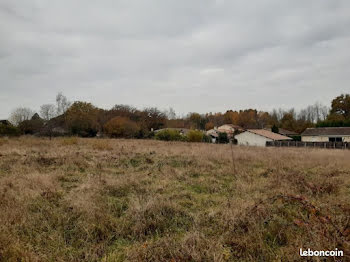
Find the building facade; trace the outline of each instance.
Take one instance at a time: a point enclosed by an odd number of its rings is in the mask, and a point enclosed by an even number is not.
[[[302,141],[305,142],[350,142],[350,127],[324,127],[322,128],[307,128],[301,135]]]
[[[277,134],[267,130],[261,129],[250,129],[240,134],[235,136],[238,145],[255,146],[262,146],[262,147],[266,146],[266,142],[271,141],[285,141],[292,140],[291,138]]]

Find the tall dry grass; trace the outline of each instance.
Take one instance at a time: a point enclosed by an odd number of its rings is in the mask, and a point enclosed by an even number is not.
[[[349,261],[350,244],[350,151],[282,148],[257,148],[233,147],[233,157],[229,145],[198,144],[175,142],[163,142],[147,140],[109,140],[68,138],[51,140],[26,137],[6,140],[0,147],[0,261],[300,261],[299,248],[322,250],[343,249],[346,256],[337,261]]]

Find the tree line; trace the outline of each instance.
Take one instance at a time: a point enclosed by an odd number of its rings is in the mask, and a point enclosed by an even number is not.
[[[146,108],[141,110],[128,105],[116,105],[110,109],[101,109],[88,102],[79,101],[70,102],[68,98],[61,93],[56,95],[56,103],[42,105],[38,114],[29,108],[21,107],[14,109],[9,118],[11,125],[0,124],[0,135],[36,134],[45,136],[60,135],[75,135],[85,137],[93,137],[100,133],[112,137],[137,138],[148,138],[154,135],[154,130],[165,128],[181,128],[199,130],[209,130],[224,124],[233,124],[246,129],[255,128],[266,128],[277,127],[300,133],[309,127],[342,126],[350,126],[350,94],[343,94],[333,99],[330,107],[317,103],[298,111],[292,108],[288,110],[275,109],[270,112],[249,109],[237,111],[229,110],[224,113],[211,113],[201,114],[194,112],[188,114],[184,117],[179,117],[172,108],[162,111],[155,107]]]

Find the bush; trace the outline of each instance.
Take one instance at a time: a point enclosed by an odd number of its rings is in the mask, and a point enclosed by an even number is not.
[[[22,134],[31,135],[37,134],[40,132],[44,125],[44,121],[41,119],[32,119],[30,120],[26,120],[20,123],[18,126],[19,129]]]
[[[179,131],[171,129],[166,129],[159,131],[155,134],[155,138],[158,140],[169,141],[183,141],[184,139],[184,138],[180,133]]]
[[[203,140],[202,141],[206,143],[212,143],[212,140],[210,136],[203,134]]]
[[[295,136],[291,136],[291,138],[295,141],[301,141],[301,136],[299,135]]]
[[[90,103],[80,102],[75,102],[67,111],[65,115],[67,127],[73,135],[76,135],[84,137],[95,137],[99,129],[99,125],[97,121],[98,109]]]
[[[128,118],[124,117],[119,117],[119,116],[112,119],[106,123],[104,127],[106,134],[112,137],[121,137],[130,138],[135,137],[139,135],[140,129],[136,122],[133,121]]]
[[[350,120],[327,120],[317,123],[316,127],[350,127]]]
[[[16,127],[15,126],[9,125],[0,124],[0,136],[19,136],[20,134],[20,130]]]
[[[187,141],[190,142],[202,142],[204,138],[204,134],[200,131],[196,130],[190,130],[187,135]]]
[[[273,125],[271,129],[272,132],[275,133],[279,133],[279,128],[275,125]]]
[[[228,138],[227,133],[219,133],[218,139],[218,143],[224,144],[225,143],[229,143],[229,139]]]

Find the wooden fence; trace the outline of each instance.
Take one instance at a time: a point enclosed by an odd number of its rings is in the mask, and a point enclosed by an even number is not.
[[[350,149],[350,143],[346,142],[311,142],[291,141],[270,141],[266,142],[266,147],[295,147],[318,148],[337,149]]]

